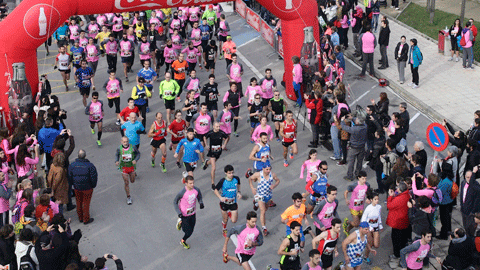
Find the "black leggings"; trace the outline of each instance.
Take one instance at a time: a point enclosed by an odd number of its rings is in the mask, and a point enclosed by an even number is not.
[[[193,233],[196,222],[196,216],[194,213],[194,215],[183,217],[181,218],[182,222],[181,225],[183,233],[184,231],[184,237],[182,238],[185,242]]]
[[[239,115],[239,113],[240,107],[235,107],[237,108],[232,108],[231,110],[236,117],[240,116]],[[234,132],[236,132],[238,127],[238,119],[234,119]]]
[[[9,224],[9,211],[5,211],[7,212],[0,213],[0,226],[3,227],[5,225]]]
[[[156,59],[156,69],[160,69],[160,67],[164,65],[165,62],[165,58],[163,54],[165,52],[161,51],[157,51],[155,55]]]
[[[343,157],[343,158],[342,162],[346,163],[347,159],[347,148],[348,140],[340,140],[341,146]]]
[[[112,108],[114,104],[115,106],[115,113],[118,114],[120,113],[120,97],[115,98],[109,99],[108,100],[108,104],[109,108]]]

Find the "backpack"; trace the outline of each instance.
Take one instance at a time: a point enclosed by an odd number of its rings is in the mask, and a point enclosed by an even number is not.
[[[433,205],[431,206],[435,207],[438,206],[443,199],[443,196],[441,190],[437,188],[433,189],[434,188],[429,188],[429,189],[434,191],[434,193],[431,199]]]
[[[464,33],[461,37],[460,42],[460,46],[462,46],[462,47],[466,46],[466,37],[465,39],[466,35]]]
[[[23,256],[20,259],[19,270],[35,270],[36,268],[36,264],[33,260],[30,255],[30,253],[33,247],[33,245],[30,245],[28,248],[27,253]]]
[[[25,202],[18,202],[14,207],[12,213],[12,223],[14,224],[20,221],[21,213],[22,204]]]
[[[455,199],[459,193],[459,189],[458,185],[454,182],[452,180],[452,185],[450,197],[455,200]]]

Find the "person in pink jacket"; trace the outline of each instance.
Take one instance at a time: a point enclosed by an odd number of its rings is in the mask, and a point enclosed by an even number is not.
[[[17,155],[16,156],[16,165],[18,178],[22,177],[26,177],[30,179],[32,179],[35,177],[36,173],[35,165],[39,162],[39,145],[35,145],[35,158],[31,158],[28,148],[26,144],[23,144],[19,146]]]
[[[267,126],[267,118],[266,116],[262,116],[260,120],[260,125],[256,127],[252,134],[251,140],[257,143],[261,142],[260,141],[260,134],[264,132],[269,136],[269,140],[270,142],[273,138],[273,133],[271,128],[268,124]]]
[[[302,103],[301,90],[301,85],[303,80],[302,73],[302,68],[300,64],[300,58],[297,56],[293,56],[292,59],[293,64],[294,64],[292,73],[293,77],[293,85],[296,97],[297,98],[295,107],[300,107]]]

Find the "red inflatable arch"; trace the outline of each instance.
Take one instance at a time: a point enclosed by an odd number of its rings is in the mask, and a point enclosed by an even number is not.
[[[12,127],[22,112],[32,101],[28,84],[34,97],[37,92],[39,75],[36,52],[37,48],[67,19],[73,15],[82,15],[143,10],[225,2],[221,0],[72,0],[53,0],[49,1],[35,0],[23,0],[21,4],[0,24],[0,92],[2,96],[0,104],[7,119],[7,124]],[[276,16],[282,20],[282,32],[284,52],[284,63],[286,76],[287,96],[294,96],[292,84],[292,64],[291,57],[295,55],[300,56],[304,38],[304,28],[312,26],[315,39],[318,43],[319,38],[318,34],[317,5],[315,0],[257,0]]]

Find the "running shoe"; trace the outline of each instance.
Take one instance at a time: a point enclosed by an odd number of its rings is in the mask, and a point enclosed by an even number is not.
[[[116,121],[116,125],[119,126],[121,125],[121,123],[120,119],[117,119]]]
[[[102,145],[100,140],[97,140],[97,145],[100,146]]]
[[[255,200],[254,198],[253,203],[253,210],[256,211],[258,210],[258,205],[256,201]]]
[[[131,197],[127,197],[127,205],[131,205],[132,204],[132,200]]]
[[[224,263],[228,263],[229,259],[228,261],[228,253],[224,252],[223,255],[223,261]]]
[[[181,218],[178,218],[176,224],[176,229],[180,231],[181,229],[181,222],[182,224]]]
[[[227,236],[227,234],[228,230],[226,229],[222,229],[222,233],[224,238],[228,237]]]
[[[312,230],[311,226],[307,226],[305,229],[304,231],[303,229],[303,234],[305,235],[310,234],[308,233]]]
[[[208,159],[205,159],[203,163],[203,165],[202,169],[205,170],[207,169],[208,165]]]
[[[181,168],[181,166],[180,162],[177,161],[176,164],[178,168]]]
[[[342,166],[346,164],[347,163],[343,161],[339,161],[338,163],[337,161],[337,166]]]
[[[247,179],[252,175],[253,175],[252,169],[250,168],[248,168],[245,174],[245,176]]]
[[[129,80],[127,76],[125,79],[126,82],[129,82]]]
[[[348,238],[349,235],[349,232],[347,232],[348,222],[348,218],[345,218],[342,226],[343,228],[343,230],[345,234]]]
[[[180,242],[180,244],[185,248],[183,249],[188,249],[191,247],[182,239]]]
[[[160,165],[163,173],[166,173],[167,171],[167,170],[164,163],[161,163]]]
[[[255,142],[253,140],[249,140],[251,141],[249,142],[253,144]]]
[[[371,259],[367,257],[363,257],[364,262],[369,265],[373,264],[372,263]]]
[[[155,162],[152,158],[151,162],[151,166],[154,167],[155,167]]]
[[[176,98],[177,102],[181,102],[181,98],[179,97]]]
[[[289,165],[287,160],[285,158],[284,163],[284,167],[288,167]]]
[[[265,228],[263,228],[263,234],[264,236],[268,236],[269,234],[268,230]]]
[[[276,141],[279,142],[281,141],[279,137],[276,137]]]
[[[149,113],[150,111],[149,107],[146,108],[146,113]]]
[[[293,152],[290,152],[289,155],[290,159],[293,159],[294,157]]]
[[[188,172],[184,171],[182,173],[182,183],[185,184],[185,180],[188,175]]]
[[[237,132],[234,132],[234,136],[236,137],[240,137],[239,136]]]
[[[93,129],[91,129],[91,133],[94,134],[95,134],[95,130]]]
[[[269,207],[276,207],[277,206],[276,203],[273,202],[273,200],[270,200],[269,203]]]

